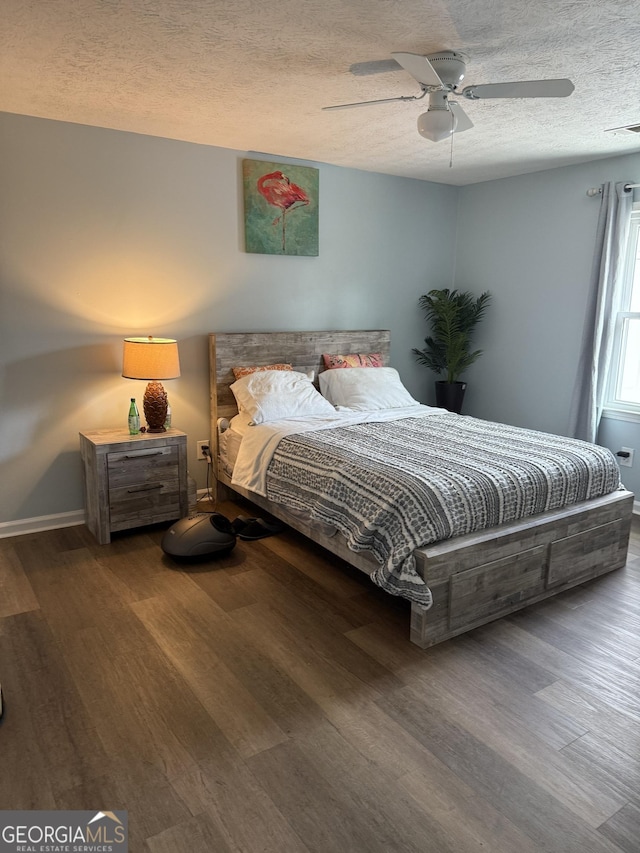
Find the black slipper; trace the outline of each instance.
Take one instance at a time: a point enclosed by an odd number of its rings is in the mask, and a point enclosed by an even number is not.
[[[239,534],[244,531],[247,526],[256,522],[257,520],[256,518],[240,515],[230,523],[234,533]]]
[[[261,518],[251,519],[251,523],[247,524],[238,535],[239,540],[252,541],[264,538],[284,531],[284,525],[276,521],[272,522],[268,522]]]

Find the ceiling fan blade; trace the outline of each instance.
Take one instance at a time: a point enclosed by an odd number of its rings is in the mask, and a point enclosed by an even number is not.
[[[455,101],[449,101],[449,108],[457,120],[455,132],[459,133],[472,128],[474,125],[462,108]]]
[[[400,63],[393,59],[386,59],[382,60],[378,60],[355,63],[349,67],[349,71],[356,76],[365,76],[382,73],[397,71],[401,69]]]
[[[403,52],[394,52],[391,55],[402,67],[422,85],[439,87],[437,88],[443,88],[443,84],[440,78],[426,56],[418,54]]]
[[[486,98],[527,98],[550,97],[567,97],[575,90],[574,84],[568,79],[552,79],[546,80],[525,81],[467,86],[460,93],[465,97],[472,100]]]
[[[423,94],[411,96],[403,96],[359,102],[328,106],[321,109],[324,111],[328,111],[351,108],[354,107],[367,106],[392,102],[399,101],[409,101],[418,100],[424,97],[426,93],[424,90]]]

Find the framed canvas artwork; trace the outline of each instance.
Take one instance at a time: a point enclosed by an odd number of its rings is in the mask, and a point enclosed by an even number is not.
[[[250,253],[308,256],[317,256],[319,252],[318,228],[319,218],[319,172],[317,168],[245,159],[243,164],[244,217],[245,225],[245,250]]]

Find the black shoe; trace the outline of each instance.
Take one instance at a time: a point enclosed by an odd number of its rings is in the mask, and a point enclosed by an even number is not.
[[[254,523],[258,520],[255,518],[251,518],[241,515],[240,515],[230,523],[234,533],[239,534],[250,524]]]
[[[245,541],[253,541],[277,534],[284,530],[285,525],[277,521],[272,522],[268,522],[261,518],[246,520],[249,522],[238,533],[238,538]]]

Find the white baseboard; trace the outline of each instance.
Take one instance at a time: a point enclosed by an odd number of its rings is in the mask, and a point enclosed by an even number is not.
[[[3,538],[25,534],[80,525],[85,522],[85,514],[84,510],[77,510],[68,512],[29,518],[6,522],[0,522],[0,538]]]
[[[76,510],[67,512],[5,522],[0,522],[0,539],[20,535],[80,525],[85,523],[85,510]],[[197,489],[197,499],[199,500],[207,495],[207,489]]]

